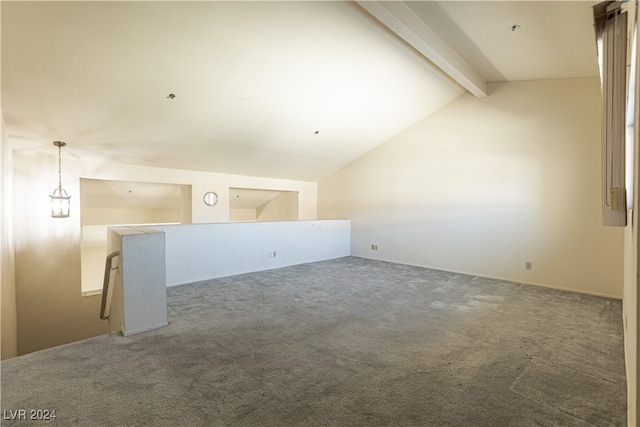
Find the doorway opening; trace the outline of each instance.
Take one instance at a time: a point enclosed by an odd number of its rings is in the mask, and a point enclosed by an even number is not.
[[[143,225],[191,223],[191,185],[105,180],[80,178],[81,232],[82,230],[81,249],[81,291],[83,295],[101,294],[107,248],[107,230],[109,226],[126,225]]]

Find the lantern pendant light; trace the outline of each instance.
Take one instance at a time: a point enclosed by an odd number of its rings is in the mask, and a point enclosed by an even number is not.
[[[59,179],[57,188],[53,190],[52,194],[49,196],[52,202],[51,215],[54,218],[65,218],[70,216],[70,197],[62,187],[61,182],[61,148],[67,145],[66,143],[61,141],[54,141],[53,144],[58,147],[58,175]]]

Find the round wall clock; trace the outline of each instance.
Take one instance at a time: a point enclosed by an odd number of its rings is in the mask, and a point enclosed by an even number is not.
[[[218,201],[218,197],[216,193],[214,192],[206,192],[204,195],[203,199],[205,204],[209,206],[211,206],[215,205]]]

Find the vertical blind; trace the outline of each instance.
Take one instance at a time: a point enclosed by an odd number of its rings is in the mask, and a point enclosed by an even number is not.
[[[626,226],[625,152],[625,140],[626,124],[625,111],[626,107],[627,13],[622,11],[620,2],[606,1],[593,6],[594,14],[602,88],[602,221],[604,226]]]

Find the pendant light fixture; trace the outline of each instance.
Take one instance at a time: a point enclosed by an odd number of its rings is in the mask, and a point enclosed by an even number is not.
[[[67,145],[66,143],[61,141],[54,141],[53,145],[58,147],[58,175],[59,179],[57,188],[53,190],[52,194],[50,195],[52,203],[51,216],[55,218],[64,218],[69,217],[70,211],[70,197],[62,187],[61,182],[61,148]]]

